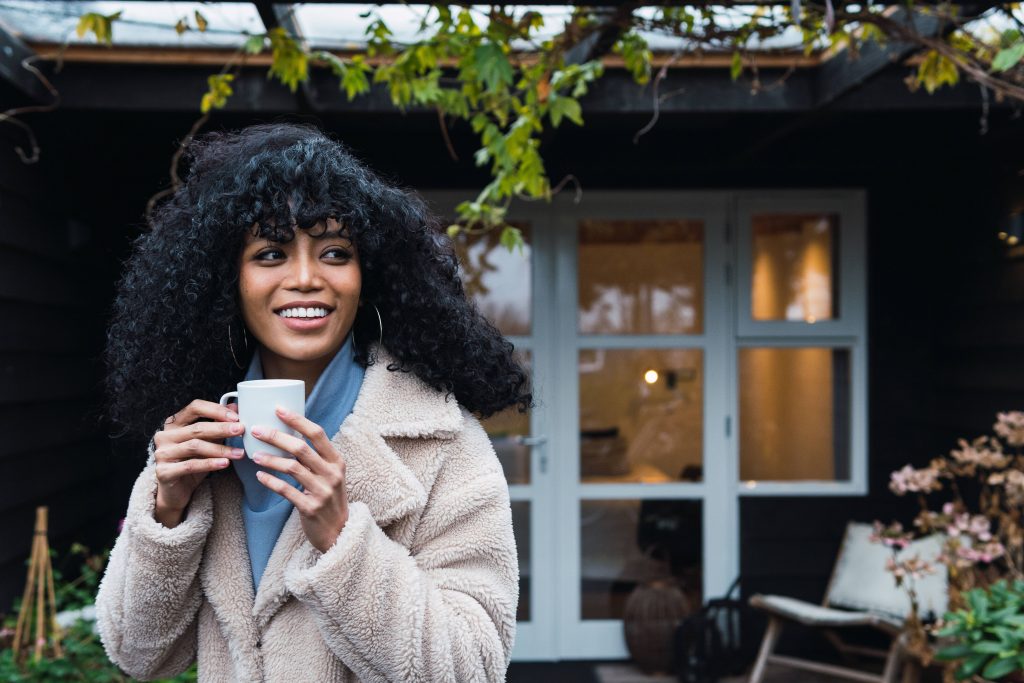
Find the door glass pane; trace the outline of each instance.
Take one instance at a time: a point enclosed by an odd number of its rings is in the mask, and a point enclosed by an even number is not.
[[[521,443],[519,438],[529,436],[531,432],[530,419],[530,412],[521,413],[515,405],[485,419],[481,423],[490,438],[498,458],[502,465],[506,479],[509,484],[530,484],[530,464],[531,448]],[[529,373],[531,357],[529,351],[515,352],[517,357]]]
[[[838,317],[837,276],[838,216],[826,214],[763,214],[752,217],[752,233],[751,314],[754,320],[782,320],[812,323]]]
[[[481,234],[468,235],[464,232],[459,234],[455,241],[455,249],[461,268],[461,276],[467,295],[473,299],[480,311],[506,335],[528,335],[531,330],[531,261],[530,230],[526,223],[512,222],[522,233],[525,245],[522,251],[516,250],[511,252],[500,243],[501,230],[491,230]]]
[[[658,483],[674,481],[701,481],[702,475],[703,352],[695,349],[586,349],[579,352],[580,415],[580,469],[582,481],[586,483],[629,482]]]
[[[700,334],[703,328],[703,222],[694,220],[648,220],[628,221],[582,220],[579,225],[578,282],[579,299],[578,326],[582,334]]]
[[[699,608],[702,602],[702,509],[700,500],[581,500],[581,619],[622,619],[626,601],[634,589],[648,581],[672,578],[680,588],[690,609]]]
[[[520,577],[520,588],[517,612],[517,621],[530,621],[531,571],[531,533],[530,515],[531,507],[529,501],[518,500],[511,502],[513,529],[516,542],[518,556]]]
[[[748,481],[783,481],[806,480],[842,481],[850,479],[850,352],[845,349],[815,348],[743,348],[739,352],[740,479]]]

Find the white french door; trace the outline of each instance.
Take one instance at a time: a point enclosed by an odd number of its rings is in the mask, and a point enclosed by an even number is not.
[[[863,284],[855,267],[843,262],[843,301],[833,308],[819,291],[841,255],[857,257],[863,226],[859,194],[696,192],[587,191],[578,205],[568,196],[516,207],[508,219],[522,228],[528,246],[523,253],[509,253],[493,234],[458,241],[467,292],[514,344],[531,370],[537,406],[528,416],[507,412],[484,421],[509,481],[522,578],[514,660],[611,659],[627,657],[621,620],[630,591],[647,581],[671,577],[695,608],[705,599],[723,595],[739,573],[739,496],[778,493],[848,494],[859,490],[866,469],[863,442],[864,389]],[[810,396],[823,416],[812,435],[802,433],[804,422],[759,409],[740,415],[742,407],[775,406],[779,401],[758,398],[767,386],[788,405]],[[468,192],[424,193],[436,212],[452,217],[457,203],[473,195]],[[812,314],[819,309],[840,322],[823,325]],[[808,444],[794,458],[790,444]],[[741,458],[741,438],[752,445]],[[778,306],[785,321],[772,322]]]

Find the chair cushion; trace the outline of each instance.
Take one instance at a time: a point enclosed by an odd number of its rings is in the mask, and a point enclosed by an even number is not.
[[[871,541],[873,527],[865,523],[852,523],[848,525],[825,601],[830,606],[855,611],[887,615],[902,622],[910,612],[911,606],[906,589],[897,586],[893,574],[886,570],[886,563],[892,556],[892,549]],[[935,573],[916,580],[914,584],[922,617],[941,617],[947,609],[947,582],[946,567],[935,560],[943,551],[944,538],[937,534],[916,540],[897,554],[900,559],[916,556],[936,564]]]
[[[777,616],[810,626],[827,627],[837,627],[867,625],[872,626],[886,624],[900,629],[903,621],[886,615],[835,609],[784,596],[759,594],[752,597],[749,604]]]

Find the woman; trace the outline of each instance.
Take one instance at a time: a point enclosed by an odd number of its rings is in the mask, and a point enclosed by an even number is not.
[[[531,404],[525,373],[512,356],[512,347],[465,298],[452,250],[420,199],[381,180],[338,144],[312,127],[267,125],[208,137],[192,145],[189,177],[137,241],[120,286],[106,351],[111,417],[129,431],[150,437],[149,461],[134,485],[123,530],[114,547],[97,596],[98,630],[109,657],[131,676],[147,679],[176,675],[198,659],[199,681],[503,681],[515,632],[518,571],[506,482],[489,441],[476,419],[515,404],[524,410]],[[280,419],[304,438],[241,422],[233,409],[213,402],[238,381],[260,377],[304,379],[307,388],[306,417],[278,411]],[[245,454],[240,447],[243,430],[295,457]]]

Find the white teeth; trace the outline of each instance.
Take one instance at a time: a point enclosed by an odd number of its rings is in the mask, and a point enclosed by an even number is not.
[[[298,307],[294,308],[284,309],[277,314],[287,318],[295,317],[300,318],[315,318],[327,316],[328,311],[324,308],[311,308]]]

